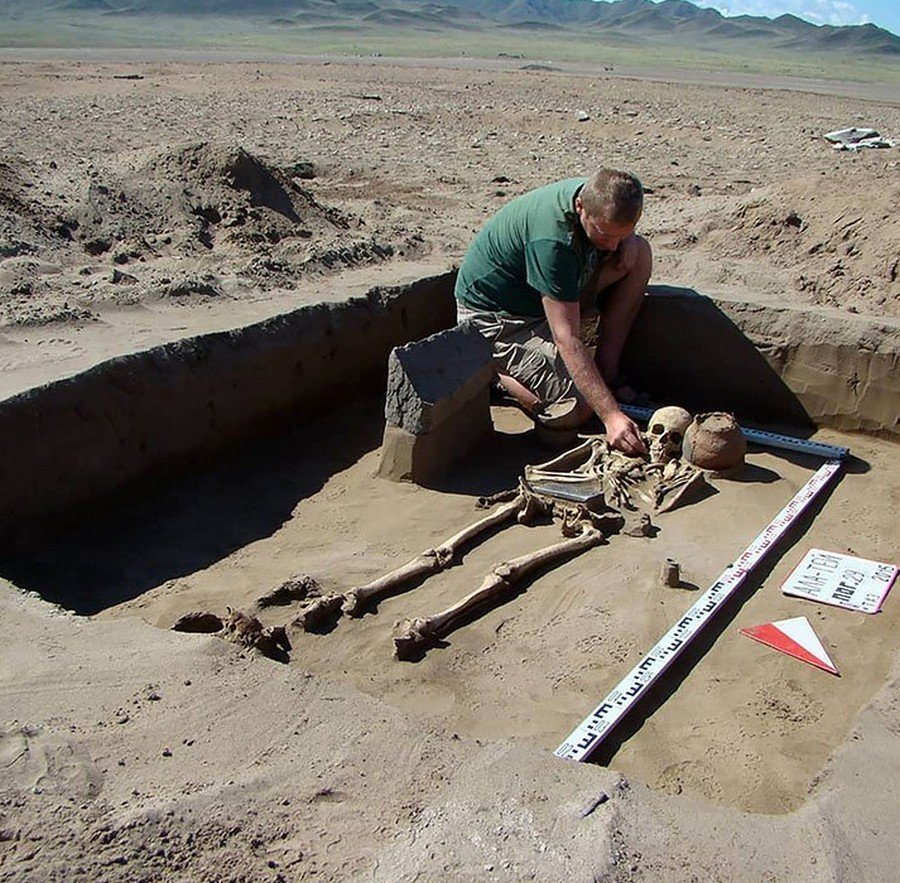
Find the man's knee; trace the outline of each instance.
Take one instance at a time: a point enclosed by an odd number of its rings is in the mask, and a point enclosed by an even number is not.
[[[631,271],[636,277],[644,277],[649,280],[652,270],[652,248],[649,241],[642,236],[637,236],[637,253],[635,261]]]
[[[594,414],[592,409],[584,400],[579,400],[577,405],[573,414],[573,426],[570,428],[579,428],[587,422]]]
[[[650,275],[653,270],[653,250],[647,240],[642,236],[637,236],[634,261],[619,281],[633,281],[635,285],[624,286],[634,290],[636,296],[643,297],[645,293],[644,287],[650,279]]]

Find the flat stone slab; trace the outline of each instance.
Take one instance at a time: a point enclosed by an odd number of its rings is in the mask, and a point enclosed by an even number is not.
[[[423,435],[433,431],[444,420],[455,413],[480,390],[489,385],[492,374],[490,345],[480,333],[465,326],[457,326],[394,349],[389,358],[385,418],[389,425],[401,428],[415,435]]]
[[[480,333],[466,326],[458,326],[394,349],[389,358],[387,391],[385,409],[386,425],[378,474],[386,478],[426,484],[437,478],[491,429],[489,387],[493,374],[490,345]]]

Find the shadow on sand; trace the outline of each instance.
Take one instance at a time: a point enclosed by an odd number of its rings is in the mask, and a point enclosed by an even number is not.
[[[814,423],[803,405],[744,332],[710,299],[691,289],[653,285],[638,316],[623,357],[623,368],[635,388],[645,391],[660,405],[677,404],[695,413],[718,410],[733,412],[745,424],[791,427],[791,435],[806,437],[814,431]]]
[[[0,552],[0,574],[26,590],[35,590],[47,600],[84,615],[92,614],[136,597],[156,585],[203,569],[257,540],[274,534],[290,517],[297,502],[318,492],[330,477],[380,445],[383,426],[383,400],[371,396],[288,433],[262,438],[201,462],[195,468],[140,482],[89,506],[80,507],[56,519],[33,524]]]

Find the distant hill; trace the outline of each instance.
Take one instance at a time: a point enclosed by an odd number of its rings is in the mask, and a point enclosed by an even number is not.
[[[73,24],[85,15],[130,18],[176,16],[234,18],[265,22],[274,27],[286,25],[369,29],[376,27],[429,31],[441,30],[454,31],[512,27],[537,33],[549,29],[630,40],[666,36],[682,44],[707,49],[711,41],[726,41],[736,49],[743,41],[758,48],[791,51],[836,51],[884,56],[900,55],[900,37],[871,24],[855,26],[817,26],[787,14],[774,19],[744,15],[726,18],[716,10],[698,7],[687,0],[610,0],[439,0],[213,0],[0,0],[0,21],[72,19]],[[0,46],[4,38],[0,27]]]
[[[874,25],[845,26],[815,25],[787,13],[774,19],[748,15],[726,17],[716,10],[697,6],[687,0],[666,0],[656,3],[651,0],[615,0],[611,2],[588,0],[448,0],[452,5],[479,11],[495,20],[510,23],[532,21],[563,25],[578,25],[610,31],[628,30],[634,32],[691,34],[697,36],[727,36],[733,39],[746,38],[769,43],[772,48],[817,49],[839,48],[864,52],[900,54],[900,37]]]

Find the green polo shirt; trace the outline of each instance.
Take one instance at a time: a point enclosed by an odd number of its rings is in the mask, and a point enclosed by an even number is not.
[[[505,313],[509,315],[539,317],[544,315],[541,299],[543,294],[567,303],[578,301],[588,253],[592,250],[574,210],[574,198],[585,182],[585,178],[571,178],[529,192],[510,201],[490,218],[472,242],[460,268],[455,287],[455,298],[472,310]]]

